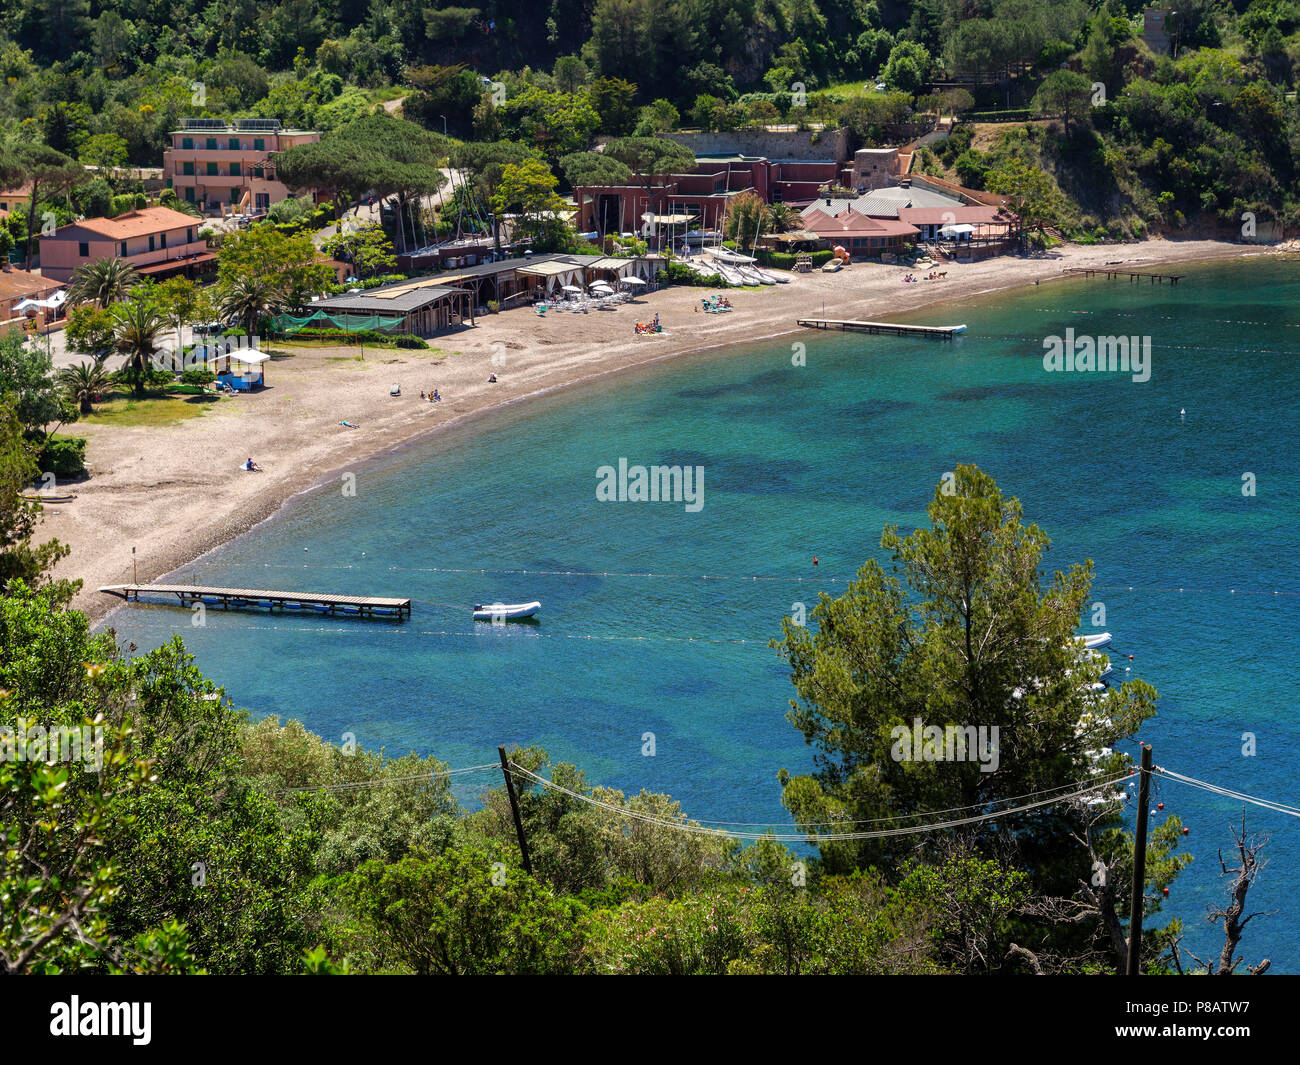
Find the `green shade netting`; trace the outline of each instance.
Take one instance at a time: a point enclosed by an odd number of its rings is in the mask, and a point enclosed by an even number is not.
[[[404,319],[400,317],[367,316],[346,314],[331,315],[321,311],[317,311],[306,317],[297,317],[286,314],[277,316],[275,320],[276,329],[280,332],[292,334],[307,328],[335,329],[347,332],[375,331],[396,332],[403,323]]]

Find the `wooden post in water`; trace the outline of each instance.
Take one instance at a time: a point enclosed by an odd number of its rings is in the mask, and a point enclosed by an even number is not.
[[[527,874],[532,875],[531,864],[517,799],[504,746],[499,744],[498,750],[505,783],[521,854],[523,869]]]
[[[1130,929],[1126,975],[1139,975],[1144,901],[1145,868],[1148,824],[1150,813],[1148,806],[1150,774],[1152,769],[1152,749],[1150,745],[1143,745],[1139,778],[1139,786],[1130,913]]]

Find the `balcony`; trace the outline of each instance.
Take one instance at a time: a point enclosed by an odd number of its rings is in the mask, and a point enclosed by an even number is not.
[[[193,242],[183,243],[150,251],[146,250],[128,251],[126,258],[138,267],[163,263],[174,260],[190,257],[208,251],[206,241],[198,240]]]

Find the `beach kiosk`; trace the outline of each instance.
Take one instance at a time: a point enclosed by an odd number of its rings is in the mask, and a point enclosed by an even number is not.
[[[264,364],[271,358],[267,353],[254,349],[245,348],[217,354],[206,360],[206,364],[216,375],[219,389],[228,388],[237,392],[250,392],[264,387]]]

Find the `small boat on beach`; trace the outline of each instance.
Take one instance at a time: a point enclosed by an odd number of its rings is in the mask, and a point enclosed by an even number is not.
[[[496,623],[515,620],[532,619],[540,609],[540,601],[519,604],[510,604],[498,603],[485,605],[476,603],[473,610],[473,619],[481,621],[488,621]]]
[[[78,497],[74,494],[57,495],[53,494],[43,494],[36,492],[29,493],[20,493],[21,500],[25,502],[37,502],[45,504],[70,503]]]

